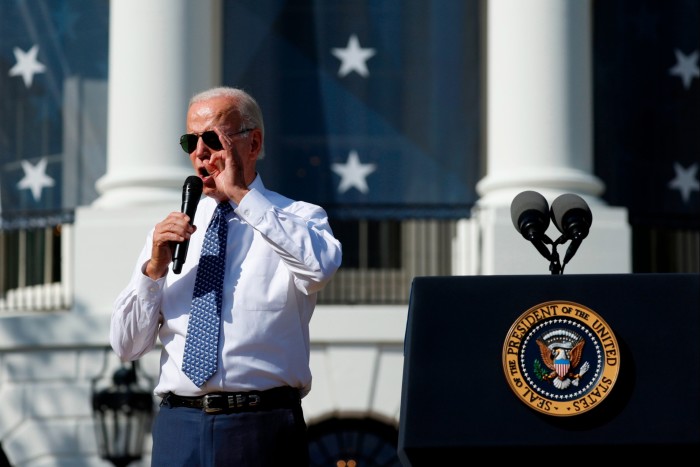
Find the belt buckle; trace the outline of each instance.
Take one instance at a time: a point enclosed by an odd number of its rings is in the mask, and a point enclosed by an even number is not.
[[[261,400],[260,396],[256,394],[236,393],[235,395],[229,396],[228,403],[229,401],[229,407],[234,407],[239,409],[254,408],[259,405]]]
[[[259,395],[255,394],[252,394],[248,396],[248,406],[251,407],[255,407],[259,405],[261,401],[261,399]]]
[[[222,398],[222,395],[214,394],[208,394],[203,397],[203,410],[207,413],[214,413],[222,411],[223,409],[219,407],[211,407],[211,402],[216,399]]]

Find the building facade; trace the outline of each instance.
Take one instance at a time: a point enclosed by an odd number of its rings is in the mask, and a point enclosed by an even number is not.
[[[464,217],[360,220],[350,224],[366,242],[377,241],[375,249],[360,241],[349,254],[358,257],[356,264],[343,265],[336,278],[322,294],[311,325],[313,386],[303,405],[320,464],[327,456],[366,455],[360,446],[335,446],[324,437],[340,433],[364,433],[391,447],[398,429],[401,407],[404,337],[412,277],[427,275],[549,274],[546,259],[514,228],[510,204],[518,194],[529,189],[541,193],[550,203],[564,193],[578,194],[594,213],[591,232],[566,268],[566,274],[633,273],[633,235],[626,207],[605,201],[606,185],[594,172],[593,2],[560,0],[490,0],[473,4],[480,30],[480,159],[476,201]],[[103,117],[83,115],[73,130],[80,132],[92,126],[104,128],[106,165],[95,185],[98,197],[76,208],[74,221],[60,224],[59,244],[43,239],[60,253],[60,283],[39,287],[21,286],[4,293],[0,326],[0,446],[11,466],[108,466],[98,453],[91,401],[92,393],[111,384],[111,376],[121,365],[107,344],[112,301],[127,282],[146,233],[159,218],[180,207],[182,182],[192,172],[187,158],[175,159],[176,142],[182,131],[189,96],[212,85],[233,84],[223,79],[226,61],[240,58],[223,55],[227,24],[220,19],[236,9],[236,3],[222,0],[120,0],[109,4],[109,76],[107,82],[66,80],[65,88],[80,108],[90,108],[106,96],[108,104]],[[139,382],[143,388],[151,388],[160,366],[156,350],[139,361]],[[367,267],[383,245],[394,254],[385,260],[386,267]],[[690,268],[697,268],[697,231],[684,251],[696,257]],[[150,439],[146,435],[144,457],[133,465],[149,465]],[[687,193],[698,207],[697,174]],[[555,240],[561,234],[550,224],[546,234]],[[10,246],[2,254],[12,255]]]

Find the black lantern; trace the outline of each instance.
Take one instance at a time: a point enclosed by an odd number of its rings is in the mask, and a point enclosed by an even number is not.
[[[101,457],[109,461],[116,466],[123,467],[142,457],[145,437],[150,429],[153,415],[153,400],[150,392],[137,386],[136,361],[129,367],[123,366],[115,371],[113,375],[113,386],[95,392],[93,383],[92,403],[98,450]]]

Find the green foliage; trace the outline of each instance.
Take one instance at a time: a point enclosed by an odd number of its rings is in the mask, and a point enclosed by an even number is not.
[[[534,363],[534,372],[535,376],[541,380],[544,380],[547,375],[549,374],[549,370],[544,366],[542,364],[540,360],[536,359]]]

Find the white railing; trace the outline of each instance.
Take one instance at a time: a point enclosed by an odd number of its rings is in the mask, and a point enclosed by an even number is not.
[[[40,311],[53,311],[69,309],[71,305],[68,292],[65,288],[62,283],[47,284],[35,285],[21,288],[8,290],[3,298],[0,298],[0,313],[15,312]]]
[[[401,221],[401,234],[392,246],[401,258],[400,266],[391,268],[368,269],[366,257],[372,254],[364,242],[360,247],[361,265],[342,266],[336,276],[319,297],[319,303],[330,304],[366,303],[371,304],[404,304],[408,302],[412,276],[421,275],[449,275],[451,266],[451,240],[454,235],[455,225],[454,221],[417,220]],[[43,262],[45,271],[52,271],[56,261],[60,261],[61,274],[58,283],[46,276],[43,284],[29,285],[22,283],[28,261],[23,255],[18,262],[20,271],[4,271],[19,277],[14,282],[14,287],[0,292],[0,314],[69,310],[72,306],[72,257],[72,225],[64,224],[61,229],[61,252],[53,251],[51,237],[47,231]],[[20,254],[24,255],[25,245],[19,241]],[[4,255],[0,247],[0,258]]]
[[[369,269],[365,267],[350,267],[342,265],[336,275],[319,296],[319,304],[408,304],[413,276],[423,276],[450,275],[452,263],[452,243],[456,230],[456,221],[448,220],[406,220],[401,222],[401,232],[399,249],[401,258],[400,266],[396,268]],[[361,245],[360,256],[368,254]]]
[[[24,232],[19,232],[19,241],[11,247],[7,247],[4,242],[0,242],[0,283],[11,282],[14,286],[4,290],[0,286],[0,314],[23,312],[41,312],[67,310],[72,307],[72,284],[69,279],[72,275],[71,267],[73,262],[62,260],[62,258],[72,258],[72,224],[63,224],[60,228],[60,246],[54,247],[55,229],[49,227],[45,229],[44,237],[43,258],[30,258]],[[26,271],[30,264],[43,264],[44,278],[42,283],[27,285]],[[11,248],[17,248],[17,271],[10,270],[3,265]],[[50,271],[54,271],[58,261],[60,270],[60,277],[52,278]]]
[[[453,256],[451,242],[454,238],[457,223],[453,221],[408,220],[401,223],[400,249],[401,265],[394,269],[367,269],[361,265],[352,267],[343,266],[319,297],[319,303],[328,304],[404,304],[408,302],[412,278],[416,276],[450,275]],[[69,261],[61,261],[61,281],[28,286],[22,285],[0,292],[0,315],[18,312],[39,312],[69,310],[73,306],[72,273],[72,227],[65,224],[61,230],[61,255],[47,255],[45,266],[47,270],[53,267],[51,262],[69,257]],[[675,231],[662,237],[654,230],[647,246],[649,251],[642,256],[647,259],[649,272],[697,272],[700,268],[700,231]],[[656,244],[669,245],[663,258],[668,264],[656,264],[661,262],[660,255],[653,250]],[[0,244],[0,266],[5,253]],[[0,268],[0,283],[3,273],[9,273]],[[362,250],[361,255],[370,254]]]

